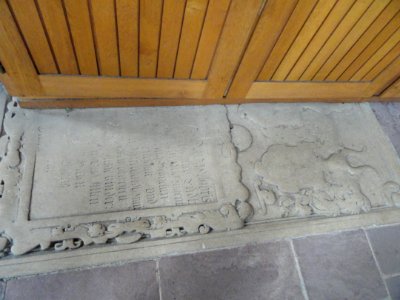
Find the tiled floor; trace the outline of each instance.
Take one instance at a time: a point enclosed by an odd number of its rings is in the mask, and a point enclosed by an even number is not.
[[[400,266],[399,262],[400,244],[399,239],[400,225],[359,230],[271,242],[264,244],[256,244],[238,248],[167,257],[154,261],[145,261],[117,266],[31,277],[11,280],[6,283],[5,299],[139,299],[290,299],[389,299],[388,290],[392,299],[400,299]]]
[[[244,247],[176,256],[164,257],[155,261],[146,261],[115,266],[14,279],[0,283],[0,299],[119,299],[302,299],[400,299],[400,225],[396,225],[315,236],[270,242],[265,244],[252,244]],[[373,104],[372,106],[384,130],[400,154],[400,104]]]

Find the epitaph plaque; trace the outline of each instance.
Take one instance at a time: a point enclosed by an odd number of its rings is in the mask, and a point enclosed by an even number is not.
[[[163,108],[95,109],[67,111],[57,110],[32,111],[20,109],[10,102],[6,120],[6,131],[8,136],[3,137],[5,157],[14,157],[13,161],[2,160],[2,168],[13,174],[3,174],[5,201],[0,202],[0,213],[3,213],[4,233],[13,238],[3,249],[6,253],[21,254],[40,248],[45,249],[52,247],[57,250],[77,248],[83,245],[110,243],[130,243],[147,238],[157,238],[235,229],[243,226],[244,220],[251,214],[251,208],[246,202],[249,193],[240,180],[240,168],[236,162],[236,152],[231,141],[229,124],[224,106]],[[17,222],[23,222],[26,227],[23,231]]]

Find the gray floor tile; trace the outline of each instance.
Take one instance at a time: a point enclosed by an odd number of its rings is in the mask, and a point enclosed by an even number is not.
[[[131,263],[121,266],[100,268],[88,270],[55,274],[55,275],[38,276],[16,280],[7,281],[6,300],[22,299],[37,300],[76,299],[95,300],[104,299],[159,299],[159,293],[158,284],[156,278],[156,269],[155,262],[142,262],[138,263]]]
[[[384,285],[374,260],[365,235],[363,231],[352,231],[343,233],[308,237],[300,239],[294,240],[294,244],[305,283],[310,299],[385,299],[387,295]]]
[[[0,300],[3,300],[4,298],[5,287],[5,283],[1,281],[0,282]]]
[[[392,102],[385,103],[372,103],[370,104],[377,118],[383,129],[390,139],[399,154],[400,154],[400,103]]]
[[[160,262],[160,268],[162,295],[163,300],[176,299],[210,299],[214,300],[219,299],[303,299],[298,276],[289,244],[288,242],[278,242],[259,245],[251,245],[240,248],[230,249],[180,256],[162,258]]]
[[[392,300],[400,300],[400,276],[397,276],[393,277],[386,279],[386,281],[389,291]]]
[[[383,273],[389,275],[396,273],[400,273],[400,225],[396,226],[393,226],[376,228],[368,230],[367,233],[370,239],[372,247],[374,251],[379,264]]]

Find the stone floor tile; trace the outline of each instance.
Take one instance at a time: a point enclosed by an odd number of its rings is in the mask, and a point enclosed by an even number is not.
[[[398,153],[400,154],[400,103],[392,102],[388,102],[386,103],[372,103],[370,104],[376,116],[384,131],[388,136],[393,144]]]
[[[367,233],[370,239],[372,247],[374,251],[379,264],[383,273],[387,275],[395,274],[396,273],[400,273],[400,225],[395,226],[380,227],[367,230]]]
[[[193,300],[200,299],[227,299],[231,300],[238,299],[303,299],[298,276],[289,244],[284,241],[259,245],[249,245],[245,247],[179,256],[161,258],[160,265],[162,300],[177,299],[189,299]]]
[[[387,295],[384,285],[374,260],[367,240],[363,231],[352,231],[335,234],[313,236],[294,240],[294,244],[295,250],[298,256],[300,266],[307,290],[310,299],[384,299]]]
[[[9,281],[7,283],[6,296],[6,300],[22,299],[37,300],[47,300],[82,299],[89,300],[94,299],[98,300],[103,299],[108,300],[113,299],[159,299],[159,290],[156,275],[156,262],[149,262],[131,263],[122,266],[99,268],[89,270],[60,273],[52,275],[39,276]]]
[[[5,283],[1,281],[0,282],[0,300],[3,300],[4,298],[5,287]]]
[[[386,279],[386,281],[389,291],[392,300],[400,300],[400,275],[398,276],[396,276]]]

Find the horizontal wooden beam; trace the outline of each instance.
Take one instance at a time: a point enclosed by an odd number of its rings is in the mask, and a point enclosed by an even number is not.
[[[163,79],[144,79],[132,78],[110,77],[75,76],[57,75],[40,75],[39,80],[42,87],[43,93],[28,95],[32,98],[126,98],[201,98],[206,86],[206,81],[200,80],[185,80]]]
[[[229,104],[258,103],[291,102],[329,102],[333,103],[352,102],[364,102],[368,101],[375,102],[382,100],[376,97],[366,98],[354,97],[348,98],[304,98],[298,99],[288,98],[248,99],[236,99],[232,98],[212,99],[138,99],[128,98],[112,99],[108,98],[100,99],[47,99],[36,99],[20,98],[19,103],[21,107],[26,108],[38,109],[53,108],[80,108],[103,107],[121,107],[144,106],[170,106],[193,105]]]
[[[302,101],[302,99],[324,99],[324,101],[329,101],[329,99],[354,98],[367,98],[373,96],[373,92],[370,91],[370,82],[357,82],[353,83],[343,82],[255,82],[251,87],[246,97],[248,99],[292,99],[296,101]]]

